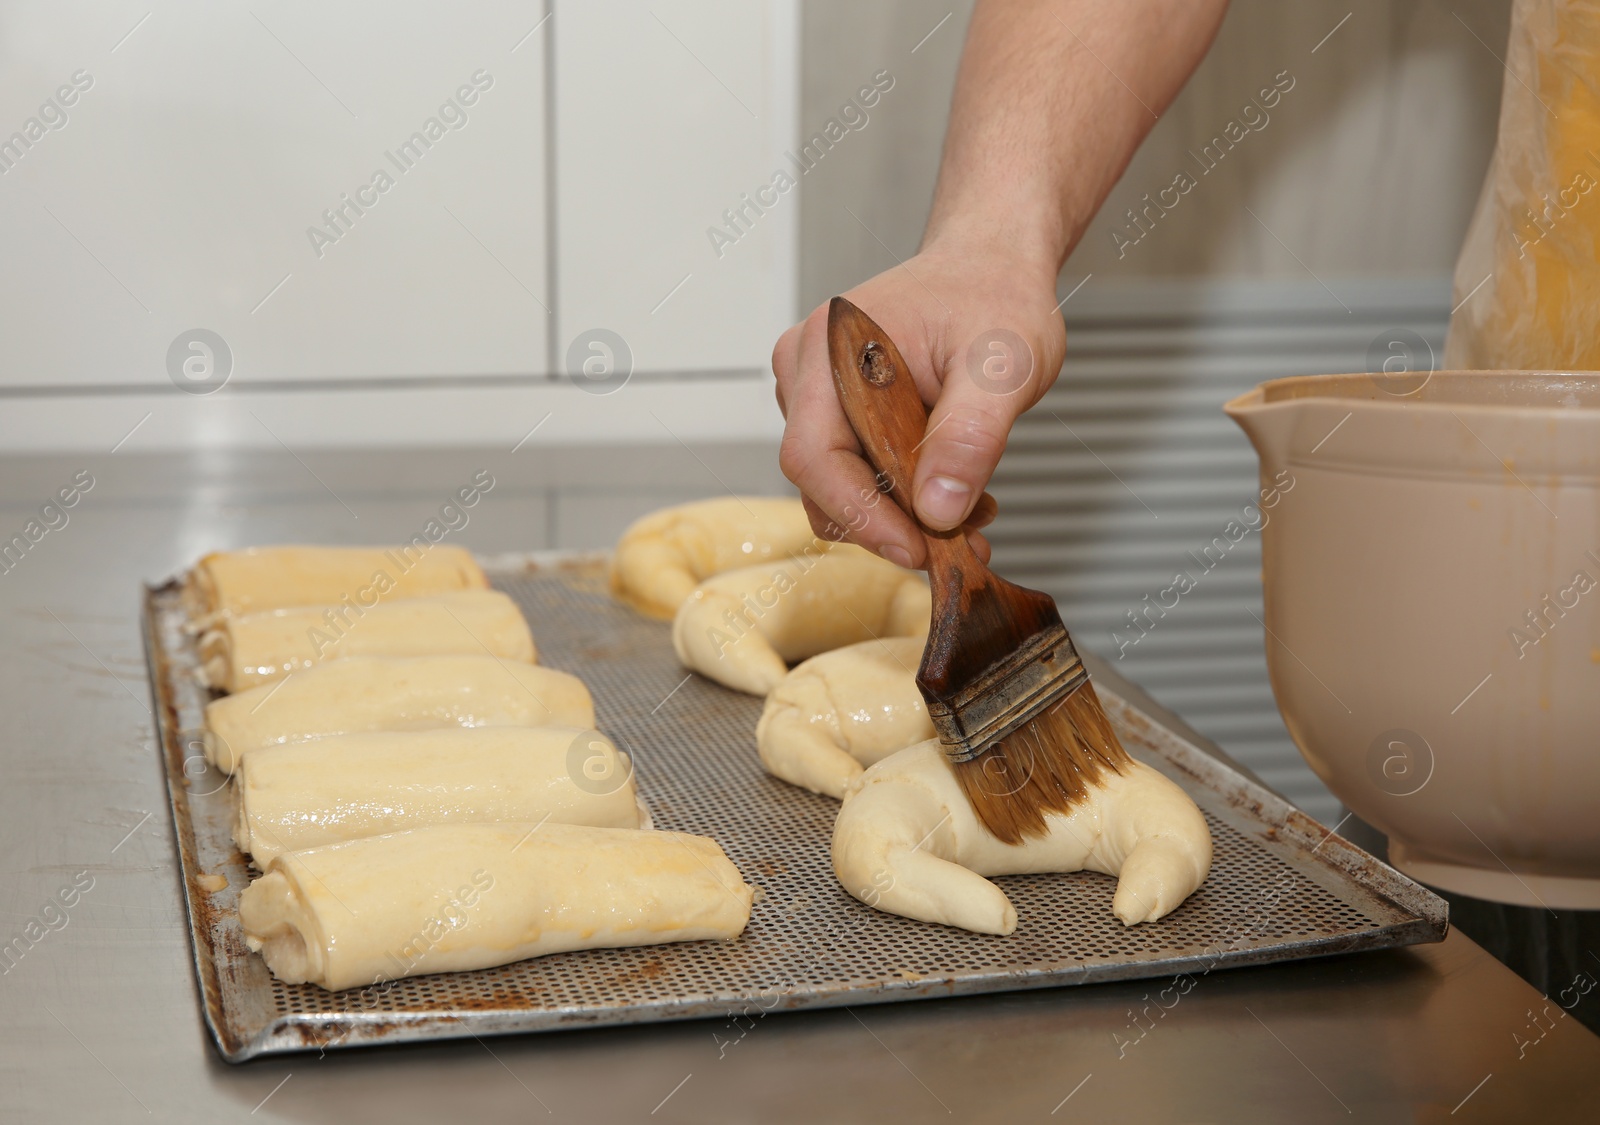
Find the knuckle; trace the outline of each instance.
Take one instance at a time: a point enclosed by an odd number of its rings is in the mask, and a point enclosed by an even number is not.
[[[779,455],[779,467],[785,478],[798,485],[811,461],[810,452],[805,448],[801,439],[792,431],[787,430],[780,444]]]
[[[770,359],[771,368],[776,378],[781,382],[787,379],[793,370],[800,325],[795,325],[784,331],[775,343]]]
[[[967,406],[958,406],[951,409],[945,422],[934,436],[937,441],[929,441],[940,457],[964,463],[997,461],[1004,450],[1009,426],[1007,421],[990,413]]]

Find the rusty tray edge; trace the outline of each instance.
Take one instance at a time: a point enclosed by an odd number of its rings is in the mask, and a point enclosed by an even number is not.
[[[202,922],[202,913],[196,908],[195,881],[201,873],[193,821],[189,814],[187,788],[184,784],[179,730],[174,709],[166,687],[169,681],[168,657],[157,632],[155,597],[179,584],[177,578],[158,585],[144,585],[141,598],[141,634],[146,657],[157,736],[179,864],[180,889],[188,923],[189,938],[200,993],[203,1019],[220,1053],[229,1062],[240,1062],[260,1052],[262,1047],[233,1035],[223,1013],[222,992],[216,969],[216,949],[209,930]]]

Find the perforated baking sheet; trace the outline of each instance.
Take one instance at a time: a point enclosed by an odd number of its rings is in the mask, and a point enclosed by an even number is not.
[[[762,701],[685,673],[673,656],[667,624],[647,620],[614,603],[606,592],[602,558],[543,561],[520,557],[492,560],[491,580],[521,604],[534,630],[543,663],[578,674],[593,691],[600,728],[633,753],[641,792],[656,826],[715,837],[759,894],[741,939],[559,954],[489,970],[428,976],[342,993],[280,983],[245,946],[236,916],[239,892],[249,883],[248,865],[231,840],[232,798],[224,775],[206,765],[200,748],[207,691],[197,683],[195,645],[185,634],[176,583],[145,590],[147,653],[205,1017],[222,1055],[232,1062],[275,1052],[686,1018],[900,1000],[1161,976],[1443,939],[1446,904],[1199,748],[1198,739],[1146,702],[1136,706],[1118,694],[1108,674],[1098,678],[1100,695],[1131,754],[1181,783],[1205,812],[1216,848],[1210,878],[1177,911],[1157,923],[1125,928],[1111,913],[1114,879],[1093,873],[999,878],[1019,915],[1018,929],[1007,937],[979,935],[880,913],[847,896],[833,877],[828,850],[837,804],[766,775],[753,743]]]

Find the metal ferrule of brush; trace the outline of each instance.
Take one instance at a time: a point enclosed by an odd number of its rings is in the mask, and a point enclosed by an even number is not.
[[[972,760],[1078,690],[1089,678],[1064,626],[1058,625],[1032,637],[1028,642],[947,701],[929,701],[928,710],[948,760],[957,763]]]

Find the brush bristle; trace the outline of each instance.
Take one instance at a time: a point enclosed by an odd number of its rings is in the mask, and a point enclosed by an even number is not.
[[[1107,770],[1120,773],[1131,760],[1117,738],[1091,684],[1085,684],[1062,701],[969,762],[955,763],[951,767],[980,823],[1002,842],[1013,845],[1047,834],[1046,814],[1070,812]]]

